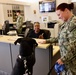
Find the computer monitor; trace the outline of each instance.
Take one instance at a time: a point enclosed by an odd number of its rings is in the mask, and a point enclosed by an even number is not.
[[[40,1],[39,4],[39,10],[41,13],[50,12],[55,12],[56,6],[56,0],[51,0],[53,1]]]

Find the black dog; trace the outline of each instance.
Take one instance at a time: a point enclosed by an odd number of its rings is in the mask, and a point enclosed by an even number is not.
[[[15,46],[18,42],[20,45],[19,54],[14,67],[12,72],[11,75],[21,75],[25,74],[26,70],[28,74],[28,75],[32,75],[33,71],[33,66],[35,63],[35,48],[38,44],[37,43],[34,39],[28,38],[19,38],[14,42]],[[24,65],[24,61],[26,61],[25,63],[25,67]]]

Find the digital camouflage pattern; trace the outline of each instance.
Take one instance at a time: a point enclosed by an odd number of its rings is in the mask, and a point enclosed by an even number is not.
[[[17,21],[16,25],[18,33],[21,33],[22,30],[23,18],[20,14],[17,19]]]
[[[66,69],[64,73],[62,74],[65,75],[76,75],[76,16],[72,16],[71,19],[70,18],[67,22],[63,23],[61,27],[60,28],[59,34],[57,38],[53,38],[47,39],[47,42],[52,42],[50,43],[57,42],[58,39],[60,49],[61,59],[64,63],[66,67]]]

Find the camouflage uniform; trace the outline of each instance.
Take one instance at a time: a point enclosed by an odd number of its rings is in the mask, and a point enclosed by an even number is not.
[[[17,21],[16,28],[18,33],[21,33],[22,30],[23,18],[20,14],[17,19]]]
[[[72,19],[70,19],[66,22],[64,22],[60,28],[59,34],[57,38],[52,38],[45,40],[48,42],[52,42],[50,43],[57,42],[58,40],[59,44],[61,57],[61,59],[64,63],[66,67],[64,73],[63,71],[62,75],[76,75],[76,16],[73,15],[71,18]]]

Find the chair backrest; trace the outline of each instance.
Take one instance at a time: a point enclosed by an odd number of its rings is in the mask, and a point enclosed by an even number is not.
[[[26,26],[26,28],[34,29],[33,28],[33,23],[31,21],[27,21],[22,24]]]
[[[3,34],[6,35],[7,35],[7,32],[9,32],[9,21],[7,20],[5,21],[4,22],[4,27]]]
[[[44,30],[45,33],[47,37],[47,39],[49,39],[51,35],[51,32],[50,31],[46,29],[42,29],[40,30]]]
[[[28,31],[29,33],[30,28],[26,28],[24,35],[24,37],[27,37]]]

